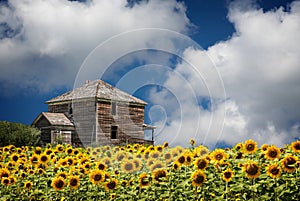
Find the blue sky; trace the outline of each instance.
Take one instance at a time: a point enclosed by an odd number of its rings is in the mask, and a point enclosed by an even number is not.
[[[196,138],[199,143],[204,143],[211,147],[221,143],[231,145],[251,137],[260,143],[272,143],[280,146],[300,137],[300,111],[297,104],[300,100],[300,82],[298,77],[300,62],[300,2],[279,0],[237,1],[222,0],[206,1],[202,0],[170,1],[151,0],[138,2],[129,7],[125,0],[102,1],[88,1],[84,2],[59,0],[49,2],[37,1],[30,2],[22,1],[0,1],[0,66],[1,70],[0,81],[0,120],[30,124],[40,112],[47,111],[47,106],[44,102],[71,89],[79,83],[81,77],[93,79],[100,77],[106,81],[149,102],[146,112],[146,122],[158,126],[156,137],[158,143],[170,140],[174,145],[187,143],[190,138]],[[98,64],[95,68],[88,71],[84,61]],[[143,32],[135,31],[148,28],[157,29]],[[130,51],[121,56],[120,52],[123,48]],[[195,45],[202,48],[190,49],[188,44]],[[158,51],[158,47],[163,47],[166,51]],[[143,82],[130,76],[143,78]],[[167,30],[164,37],[161,30]],[[144,46],[145,50],[137,49]],[[131,91],[134,85],[136,91]],[[108,45],[107,49],[101,47]]]

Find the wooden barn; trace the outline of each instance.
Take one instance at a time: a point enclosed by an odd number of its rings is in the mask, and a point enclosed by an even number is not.
[[[92,144],[99,145],[107,145],[125,143],[140,143],[153,144],[153,132],[155,127],[144,124],[144,108],[147,103],[123,91],[116,88],[101,80],[88,81],[82,86],[52,99],[46,102],[48,105],[48,112],[41,112],[31,125],[41,129],[41,140],[45,143],[52,143],[56,141],[59,134],[65,143],[71,143],[75,145],[88,145]],[[152,129],[152,140],[145,140],[144,133],[145,129]]]

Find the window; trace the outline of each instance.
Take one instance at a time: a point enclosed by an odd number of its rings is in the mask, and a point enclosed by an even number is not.
[[[118,126],[111,126],[111,139],[117,139],[117,136]]]
[[[112,115],[116,115],[117,113],[116,102],[112,102],[111,105],[111,113]]]

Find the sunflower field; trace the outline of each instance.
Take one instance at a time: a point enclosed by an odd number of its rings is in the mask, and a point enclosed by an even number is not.
[[[11,145],[0,148],[0,200],[117,200],[226,200],[300,200],[300,164],[299,160],[300,152],[300,141],[296,141],[281,148],[265,144],[259,147],[255,141],[249,140],[237,144],[231,148],[210,150],[204,146],[195,146],[195,141],[191,140],[191,146],[187,148],[179,147],[169,147],[167,142],[162,145],[150,146],[135,144],[131,144],[120,146],[108,146],[81,148],[74,148],[69,145],[48,145],[42,148],[29,146],[17,147]]]

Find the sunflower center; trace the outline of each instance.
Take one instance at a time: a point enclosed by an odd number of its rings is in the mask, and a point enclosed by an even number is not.
[[[205,160],[200,160],[198,163],[198,168],[200,169],[204,169],[206,167],[206,163],[207,164]]]
[[[269,151],[269,156],[273,158],[275,158],[277,155],[277,151],[276,150],[273,150]]]
[[[96,181],[100,181],[102,178],[103,177],[99,174],[96,174],[94,177],[95,182]]]
[[[146,177],[145,177],[141,179],[141,183],[142,185],[146,185],[150,182],[146,180],[148,178]]]
[[[300,150],[300,143],[296,143],[297,144],[293,147],[297,150]]]
[[[193,159],[189,156],[188,155],[186,159],[189,164],[192,160]]]
[[[296,162],[297,161],[293,158],[287,158],[285,165],[286,168],[290,169],[294,169],[295,168],[291,165],[294,165]]]
[[[58,180],[55,184],[56,187],[58,188],[62,188],[64,186],[64,182],[62,180]]]
[[[231,177],[231,172],[225,172],[224,175],[226,179],[232,178]]]
[[[70,185],[73,186],[77,186],[78,182],[78,180],[76,179],[71,179],[70,181]]]
[[[46,162],[48,158],[46,156],[42,156],[41,159],[42,162]]]
[[[180,156],[178,160],[178,162],[183,163],[185,162],[185,157],[184,156]]]
[[[253,151],[255,147],[253,144],[248,144],[246,148],[248,151]]]
[[[270,172],[272,175],[276,175],[280,173],[278,172],[281,171],[277,168],[272,168],[270,171]]]
[[[203,183],[205,178],[204,177],[203,175],[197,175],[195,179],[194,178],[194,182],[198,184],[202,184]]]
[[[125,166],[125,170],[129,171],[133,169],[133,165],[131,163],[127,163]]]
[[[170,159],[171,157],[171,155],[170,154],[166,154],[165,157],[165,159]]]
[[[9,179],[4,179],[3,182],[5,184],[9,184]]]
[[[112,181],[108,183],[107,186],[109,189],[114,189],[116,187],[116,183],[113,181]]]
[[[17,162],[16,161],[18,160],[18,156],[13,156],[12,160],[13,158],[13,161]]]
[[[26,183],[25,187],[28,188],[32,187],[31,186],[31,184],[30,183]]]
[[[256,175],[257,174],[259,169],[258,166],[254,165],[256,164],[253,164],[249,165],[249,166],[246,171],[249,175]]]
[[[103,164],[99,164],[98,167],[99,170],[104,170],[105,169],[105,165]]]
[[[218,154],[214,157],[217,158],[215,159],[219,161],[223,159],[223,155],[222,154]]]

